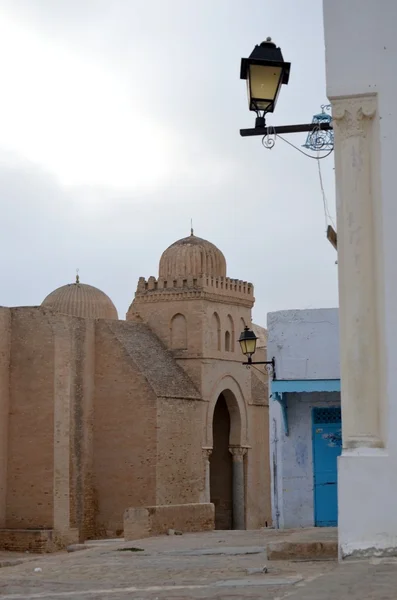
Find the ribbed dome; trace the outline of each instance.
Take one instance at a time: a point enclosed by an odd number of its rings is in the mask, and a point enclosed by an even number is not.
[[[46,297],[41,305],[61,313],[73,316],[88,318],[113,319],[118,319],[118,313],[111,299],[103,292],[97,288],[89,285],[80,283],[76,277],[76,283],[68,284],[55,290]]]
[[[159,276],[166,279],[171,277],[174,278],[192,276],[208,275],[216,277],[226,277],[226,261],[224,255],[215,245],[208,241],[195,236],[192,231],[190,236],[177,241],[164,251],[161,257],[159,265]]]

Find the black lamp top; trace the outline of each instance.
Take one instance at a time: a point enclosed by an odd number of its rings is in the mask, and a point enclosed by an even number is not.
[[[245,326],[244,330],[241,334],[239,340],[242,341],[249,340],[258,339],[254,332],[247,326]]]
[[[287,84],[289,79],[290,63],[286,63],[284,62],[282,53],[280,48],[268,37],[265,41],[255,47],[248,59],[244,58],[241,61],[240,79],[247,79],[248,73],[249,65],[278,66],[284,68],[283,78],[282,83]]]

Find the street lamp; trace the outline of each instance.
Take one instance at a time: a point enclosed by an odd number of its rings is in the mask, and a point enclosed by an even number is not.
[[[334,145],[334,134],[332,120],[332,116],[326,112],[331,109],[330,105],[323,105],[320,113],[314,115],[311,123],[297,124],[282,126],[266,126],[266,114],[274,112],[278,97],[282,84],[288,84],[291,64],[284,61],[281,49],[274,44],[269,36],[266,41],[256,45],[249,58],[241,58],[240,79],[247,80],[247,86],[249,110],[256,113],[255,128],[240,129],[241,137],[262,136],[262,144],[265,148],[272,149],[278,137],[303,154],[310,157],[319,160],[327,157],[332,153]],[[281,137],[281,134],[299,133],[308,132],[307,139],[303,147],[317,153],[317,157],[309,154]],[[333,227],[329,226],[327,230],[327,237],[336,250],[337,247],[337,235]],[[250,361],[251,355],[243,351]],[[321,156],[320,153],[326,153]]]
[[[332,118],[324,113],[315,116],[312,123],[281,126],[274,126],[266,127],[265,115],[274,111],[282,84],[288,84],[291,64],[284,61],[281,49],[276,46],[269,36],[266,41],[256,46],[249,57],[241,59],[240,79],[245,79],[247,83],[249,110],[256,112],[257,116],[254,128],[240,130],[240,135],[244,137],[251,136],[267,136],[290,133],[307,132],[312,134],[304,147],[317,151],[325,150],[324,139],[328,142],[328,138],[324,138],[323,132],[331,132],[328,145],[333,149],[333,135]],[[263,144],[268,148],[272,148],[275,143]]]
[[[273,380],[276,380],[275,360],[274,356],[271,361],[252,361],[252,355],[256,352],[257,337],[253,331],[247,326],[245,326],[244,331],[240,335],[239,342],[243,355],[247,357],[247,362],[241,363],[248,366],[255,365],[266,365],[267,372],[273,374]]]
[[[288,84],[290,68],[290,63],[284,62],[281,50],[271,40],[271,38],[267,38],[266,41],[256,46],[249,57],[241,60],[240,78],[247,80],[247,87],[249,106],[249,110],[257,113],[256,126],[265,127],[265,114],[274,111],[280,89],[282,84]]]

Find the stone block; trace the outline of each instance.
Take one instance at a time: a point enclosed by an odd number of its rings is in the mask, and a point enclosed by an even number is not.
[[[286,541],[282,542],[272,542],[267,545],[267,560],[318,560],[337,559],[338,555],[338,545],[337,540],[331,540],[329,541],[314,541],[290,542]]]
[[[124,513],[124,536],[126,541],[131,540],[144,538],[150,536],[150,527],[149,510],[146,508],[129,508]]]
[[[55,539],[54,531],[49,529],[29,529],[0,529],[0,550],[19,552],[28,551],[34,553],[44,553],[53,552],[59,549]]]
[[[193,532],[210,531],[214,529],[214,518],[215,514],[214,505],[210,503],[193,503],[191,504],[165,505],[153,506],[142,508],[130,508],[125,511],[124,516],[124,532],[125,540],[129,541],[146,537],[167,534],[169,530],[181,532]]]

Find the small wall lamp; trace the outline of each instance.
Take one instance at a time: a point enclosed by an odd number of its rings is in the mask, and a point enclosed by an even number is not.
[[[244,331],[240,335],[239,340],[240,347],[243,355],[247,357],[247,362],[241,363],[248,366],[255,365],[266,365],[267,372],[273,376],[273,380],[276,380],[276,375],[275,360],[274,356],[270,361],[253,361],[252,357],[256,350],[257,340],[258,339],[254,332],[247,326],[245,326]]]

